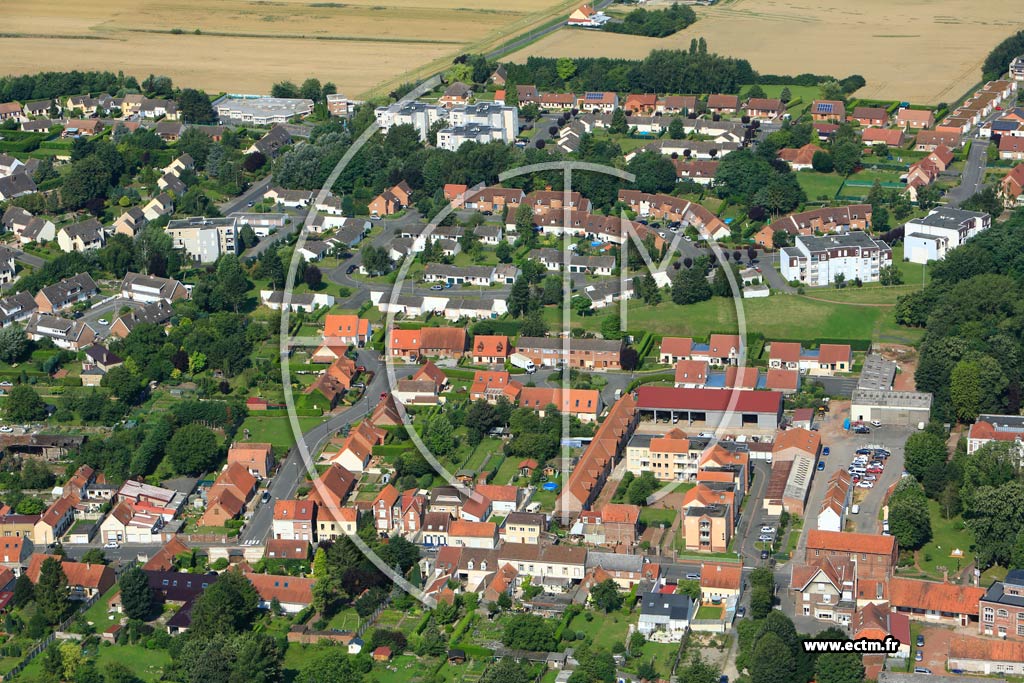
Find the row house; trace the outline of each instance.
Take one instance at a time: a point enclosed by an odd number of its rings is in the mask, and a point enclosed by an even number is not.
[[[498,560],[502,565],[509,564],[518,572],[519,581],[529,575],[532,579],[532,584],[554,589],[567,588],[574,583],[579,583],[585,577],[587,549],[582,547],[563,545],[504,543],[498,550]]]
[[[499,531],[504,543],[528,544],[533,545],[540,543],[542,533],[547,532],[547,516],[541,513],[515,512],[508,513]]]
[[[473,382],[469,389],[471,401],[483,400],[495,406],[502,397],[514,404],[519,400],[520,394],[523,390],[523,384],[512,379],[510,373],[503,371],[475,371]]]
[[[570,533],[574,535],[581,535],[588,544],[624,548],[628,553],[638,541],[640,508],[635,505],[607,503],[598,509],[583,511]]]
[[[634,190],[619,190],[618,201],[625,203],[630,209],[642,217],[650,217],[654,219],[693,226],[704,239],[721,239],[730,235],[731,231],[725,223],[713,213],[701,205],[687,200],[669,195],[646,193]]]
[[[414,330],[392,330],[388,338],[389,355],[394,358],[402,358],[414,363],[419,357],[460,358],[465,354],[467,337],[465,328],[445,327],[426,327]]]
[[[477,364],[503,364],[508,357],[512,353],[509,338],[504,335],[475,335],[471,345],[471,354],[473,362]]]
[[[523,387],[519,393],[519,406],[533,410],[544,418],[548,406],[554,406],[559,412],[576,417],[583,422],[595,422],[602,411],[600,392],[596,390],[550,388],[552,387]]]
[[[541,263],[548,271],[558,271],[565,267],[571,273],[580,273],[601,276],[610,277],[616,267],[616,259],[611,256],[586,256],[570,253],[566,262],[564,251],[554,248],[540,248],[529,251],[528,259]]]
[[[516,345],[516,352],[527,355],[536,366],[555,367],[565,364],[571,367],[597,371],[622,369],[622,357],[625,346],[621,340],[569,339],[546,337],[520,337]]]
[[[739,335],[711,334],[707,343],[698,343],[691,338],[669,337],[663,337],[659,351],[659,358],[660,362],[673,365],[682,360],[697,361],[706,363],[712,366],[724,366],[737,365],[743,350]]]
[[[47,314],[34,313],[29,319],[25,327],[25,334],[31,339],[37,341],[47,339],[51,341],[58,347],[66,350],[79,351],[91,345],[96,337],[95,331],[88,324],[78,320],[71,320]]]

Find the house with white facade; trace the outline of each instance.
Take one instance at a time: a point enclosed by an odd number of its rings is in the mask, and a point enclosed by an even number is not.
[[[845,235],[835,234],[823,236],[812,236],[798,235],[795,239],[795,246],[782,249],[780,255],[780,272],[787,281],[795,281],[811,286],[827,286],[835,282],[838,276],[851,283],[858,279],[863,282],[878,282],[880,269],[892,265],[892,250],[885,242],[873,239],[863,231],[853,231]]]
[[[904,257],[910,262],[923,264],[931,261],[943,259],[948,251],[963,245],[967,240],[985,230],[991,226],[991,216],[987,213],[962,210],[957,208],[941,207],[932,210],[926,217],[909,220],[904,227]]]

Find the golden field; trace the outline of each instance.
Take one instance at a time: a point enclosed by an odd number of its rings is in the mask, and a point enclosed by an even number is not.
[[[864,76],[868,85],[856,94],[868,98],[903,100],[930,104],[957,99],[980,79],[980,66],[991,48],[1024,26],[1020,0],[724,0],[714,7],[695,7],[699,20],[687,29],[667,38],[657,39],[563,29],[512,55],[510,60],[521,62],[530,56],[608,57],[641,58],[654,49],[687,49],[692,38],[705,36],[711,51],[748,60],[757,72],[768,74],[824,73],[841,78],[855,73]]]
[[[274,81],[289,80],[299,82],[309,76],[336,83],[340,92],[353,96],[442,69],[457,54],[490,49],[559,15],[566,15],[576,3],[571,0],[519,0],[515,4],[497,0],[478,0],[471,10],[457,0],[346,0],[339,2],[308,0],[103,0],[94,4],[64,0],[32,0],[28,2],[3,2],[0,36],[0,72],[8,75],[46,70],[121,70],[141,78],[151,73],[171,76],[177,84],[230,92],[267,92]]]

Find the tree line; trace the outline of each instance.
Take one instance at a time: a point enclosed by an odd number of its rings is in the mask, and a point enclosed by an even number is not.
[[[689,26],[697,21],[697,15],[690,7],[673,3],[670,7],[659,10],[647,10],[643,8],[634,9],[620,22],[610,22],[604,25],[603,30],[608,32],[660,38],[671,35]]]

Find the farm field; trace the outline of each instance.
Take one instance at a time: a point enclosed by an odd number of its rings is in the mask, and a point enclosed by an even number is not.
[[[839,77],[860,73],[868,82],[856,95],[867,98],[896,99],[931,104],[958,98],[980,79],[980,65],[993,46],[1024,25],[1015,0],[990,0],[982,4],[968,0],[939,0],[929,3],[895,3],[884,0],[865,0],[859,3],[831,0],[809,3],[802,0],[725,0],[711,7],[694,7],[700,20],[686,29],[663,39],[591,32],[582,40],[579,30],[563,29],[510,56],[511,61],[525,61],[528,56],[641,58],[654,49],[687,49],[692,38],[705,37],[711,52],[749,60],[754,69],[763,74],[798,74],[810,71]],[[793,49],[779,49],[780,38]]]
[[[347,0],[343,3],[312,0],[221,0],[213,4],[196,0],[162,3],[155,0],[109,0],[99,14],[88,6],[63,0],[42,0],[5,5],[3,36],[0,40],[5,75],[68,69],[66,56],[73,53],[75,69],[123,70],[142,79],[150,73],[170,76],[180,85],[234,93],[267,93],[273,83],[283,80],[299,82],[310,76],[335,83],[341,93],[356,97],[440,70],[457,54],[490,50],[511,38],[564,14],[575,4],[570,0],[526,0],[512,5],[494,0],[483,0],[470,8],[455,0],[438,0],[427,5],[417,0]]]

